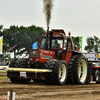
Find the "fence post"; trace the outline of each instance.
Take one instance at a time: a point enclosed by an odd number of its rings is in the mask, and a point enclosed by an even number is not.
[[[15,92],[13,92],[12,100],[15,100]]]
[[[13,90],[10,90],[10,95],[9,100],[12,100],[12,96]]]
[[[9,90],[8,92],[7,96],[7,100],[9,100],[10,94]]]
[[[14,90],[10,90],[10,93],[8,90],[7,100],[15,100],[15,92],[12,91]]]

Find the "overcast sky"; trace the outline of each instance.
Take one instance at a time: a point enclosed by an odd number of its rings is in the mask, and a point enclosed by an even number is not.
[[[99,37],[100,39],[100,0],[54,0],[54,6],[52,12],[52,18],[50,24],[50,29],[64,29],[67,35],[68,31],[71,31],[72,36],[82,36],[83,38],[83,49],[85,44],[86,46],[86,38],[90,36],[94,36],[94,35]],[[45,16],[43,12],[43,0],[0,0],[0,24],[3,25],[4,28],[9,28],[11,24],[12,25],[21,26],[21,25],[25,26],[29,26],[34,25],[42,27],[46,30],[46,23]]]

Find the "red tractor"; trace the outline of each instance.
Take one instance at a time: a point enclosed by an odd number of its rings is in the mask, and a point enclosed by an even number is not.
[[[91,68],[88,63],[87,59],[81,52],[74,50],[73,40],[72,39],[69,31],[69,36],[65,35],[65,31],[61,30],[52,29],[52,31],[47,31],[47,33],[43,34],[37,49],[30,49],[29,52],[29,58],[27,59],[24,58],[20,59],[13,59],[8,69],[6,69],[7,71],[7,75],[10,79],[11,81],[16,83],[19,82],[28,82],[32,79],[35,82],[44,82],[47,84],[58,84],[62,85],[66,83],[83,84],[89,83],[90,81],[90,73],[89,69]]]

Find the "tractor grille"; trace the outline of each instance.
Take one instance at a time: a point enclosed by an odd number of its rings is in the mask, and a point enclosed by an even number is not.
[[[32,50],[34,49],[30,50],[29,56],[32,57],[39,57],[39,50]]]

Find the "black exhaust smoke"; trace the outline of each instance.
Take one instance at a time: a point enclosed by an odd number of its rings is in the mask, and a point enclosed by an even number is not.
[[[43,11],[45,14],[46,21],[47,25],[47,29],[49,27],[51,16],[51,14],[53,6],[53,1],[55,0],[43,0]]]
[[[43,0],[43,11],[45,14],[46,22],[47,26],[47,30],[46,41],[46,50],[48,50],[48,46],[49,36],[49,27],[51,16],[51,14],[53,6],[53,1],[55,0]],[[51,48],[51,39],[53,38],[50,38],[50,50]],[[50,37],[52,36],[51,34]]]

